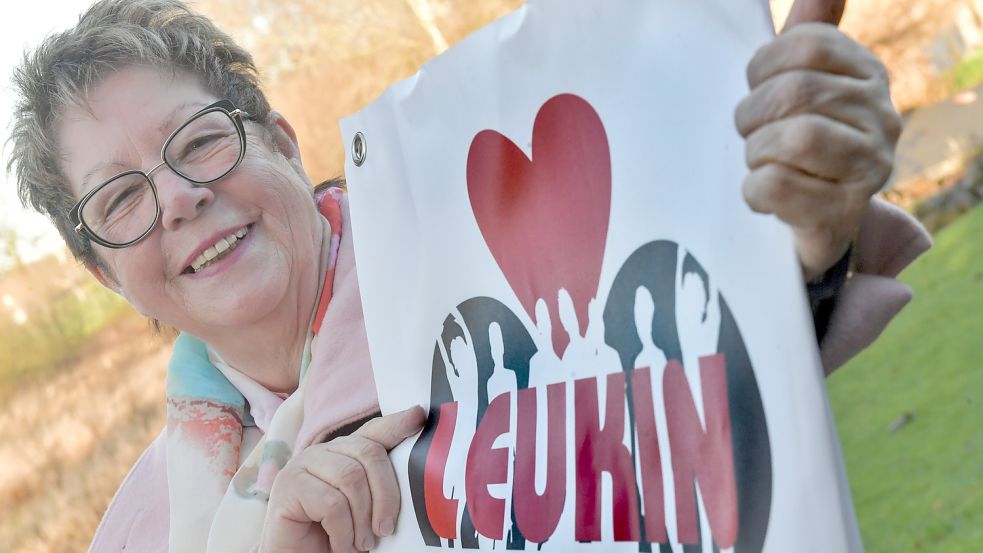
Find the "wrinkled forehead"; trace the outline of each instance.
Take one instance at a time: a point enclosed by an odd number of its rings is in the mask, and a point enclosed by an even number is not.
[[[90,88],[78,102],[67,107],[58,121],[57,134],[62,169],[76,198],[112,175],[131,169],[148,169],[147,164],[156,164],[164,141],[170,133],[194,113],[217,99],[202,86],[199,80],[186,73],[143,67],[130,67],[112,73]]]

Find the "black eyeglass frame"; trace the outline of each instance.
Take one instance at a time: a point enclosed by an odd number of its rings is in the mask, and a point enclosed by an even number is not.
[[[246,145],[246,138],[243,119],[254,120],[249,113],[235,107],[231,100],[222,99],[201,109],[168,136],[161,149],[161,162],[148,171],[136,170],[128,170],[111,177],[85,194],[70,211],[69,218],[74,225],[75,232],[107,248],[120,249],[131,246],[141,241],[155,229],[160,218],[161,211],[158,192],[151,175],[165,165],[177,175],[195,185],[207,185],[220,180],[233,171],[241,162],[245,155]],[[146,179],[153,194],[156,209],[153,221],[143,233],[133,240],[123,243],[113,243],[99,237],[84,221],[81,217],[82,210],[88,201],[102,189],[118,179],[131,175],[140,175]],[[213,112],[221,112],[232,121],[237,130],[240,143],[239,157],[229,169],[217,177],[206,181],[199,181],[184,174],[167,161],[165,153],[172,140],[184,129],[200,117]]]

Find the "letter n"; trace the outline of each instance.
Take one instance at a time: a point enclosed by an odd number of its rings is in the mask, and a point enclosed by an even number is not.
[[[615,541],[636,541],[640,540],[637,486],[635,482],[634,464],[630,452],[623,442],[624,437],[626,398],[625,373],[620,372],[607,375],[607,392],[604,427],[600,428],[597,386],[595,378],[575,380],[575,400],[577,407],[575,419],[576,481],[575,535],[578,541],[601,541],[601,478],[603,471],[611,474],[612,486],[614,537]]]
[[[669,361],[665,369],[663,390],[674,478],[678,540],[684,544],[695,544],[699,542],[697,519],[698,515],[694,482],[698,483],[709,521],[710,530],[717,547],[724,549],[732,547],[736,541],[738,526],[736,487],[725,359],[720,353],[700,358],[700,372],[706,430],[702,426],[682,364],[674,359]]]

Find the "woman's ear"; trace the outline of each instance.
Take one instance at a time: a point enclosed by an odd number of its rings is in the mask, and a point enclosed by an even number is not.
[[[122,296],[121,288],[117,280],[110,270],[98,264],[92,263],[85,263],[85,269],[105,287]]]
[[[289,160],[300,162],[300,151],[299,144],[295,130],[286,118],[280,113],[272,110],[269,115],[270,127],[275,148]]]

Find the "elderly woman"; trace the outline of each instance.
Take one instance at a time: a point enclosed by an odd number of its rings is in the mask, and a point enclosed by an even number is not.
[[[168,427],[134,466],[109,508],[93,542],[93,551],[324,551],[370,550],[378,538],[394,532],[400,497],[388,450],[420,429],[425,417],[421,409],[380,417],[368,355],[345,196],[339,187],[314,188],[303,167],[294,130],[282,114],[272,111],[259,87],[251,57],[207,20],[173,0],[105,0],[94,5],[71,30],[50,37],[25,60],[15,79],[22,97],[13,132],[13,157],[22,198],[53,221],[73,253],[99,281],[124,297],[143,315],[180,329],[168,375]],[[829,26],[812,24],[784,33],[754,59],[748,69],[752,93],[737,111],[738,128],[748,139],[749,174],[744,191],[753,209],[774,213],[794,228],[797,247],[818,312],[836,294],[846,274],[849,244],[863,223],[854,252],[881,286],[868,287],[890,304],[876,321],[849,318],[856,298],[842,297],[828,334],[840,342],[826,358],[834,366],[871,340],[907,299],[906,291],[891,278],[927,245],[927,239],[905,217],[868,200],[889,175],[899,123],[889,101],[884,70],[871,55]],[[799,4],[793,20],[834,17],[816,2]],[[837,147],[798,151],[790,137],[835,141]]]

